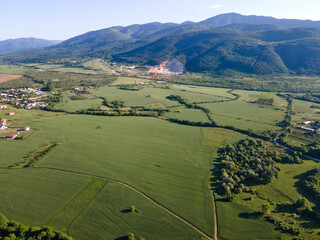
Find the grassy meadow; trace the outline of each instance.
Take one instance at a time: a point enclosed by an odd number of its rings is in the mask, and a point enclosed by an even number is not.
[[[285,115],[285,111],[276,110],[272,107],[266,106],[261,106],[257,104],[245,102],[241,98],[234,101],[227,102],[211,103],[201,104],[201,106],[208,108],[213,114],[214,120],[220,125],[228,126],[233,126],[238,128],[247,129],[258,130],[277,129],[281,128],[277,124],[284,120]]]

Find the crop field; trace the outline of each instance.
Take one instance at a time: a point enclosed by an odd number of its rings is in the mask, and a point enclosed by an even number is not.
[[[11,65],[0,65],[0,73],[3,74],[14,74],[18,75],[23,74],[29,69],[23,66]]]
[[[276,125],[284,120],[285,115],[285,111],[276,110],[270,107],[260,106],[256,104],[250,103],[245,102],[240,99],[235,101],[215,103],[200,104],[207,108],[211,111],[216,122],[220,125],[226,125],[233,126],[238,128],[258,130],[275,129],[280,128]]]
[[[127,182],[148,194],[171,209],[177,209],[177,213],[194,223],[205,231],[211,233],[212,215],[212,204],[207,184],[210,155],[211,151],[208,147],[201,144],[203,136],[200,128],[186,127],[168,123],[162,120],[146,118],[125,117],[113,118],[85,116],[63,116],[48,119],[44,125],[39,125],[40,130],[37,137],[58,138],[62,143],[43,158],[37,166],[42,167],[51,167],[88,173],[107,177]],[[190,213],[190,208],[196,210]],[[170,152],[170,158],[167,157]]]
[[[93,70],[88,70],[80,68],[75,68],[59,67],[61,68],[56,68],[50,69],[50,71],[54,71],[66,73],[71,73],[88,74],[97,74],[97,72]]]
[[[33,67],[37,69],[51,70],[49,69],[51,69],[63,67],[63,65],[53,64],[42,64],[38,65],[34,65]]]
[[[88,205],[104,187],[107,182],[106,180],[97,178],[93,178],[90,182],[81,189],[77,194],[73,196],[71,200],[70,200],[46,222],[46,224],[62,231],[66,231],[67,229],[73,221]]]
[[[169,88],[165,88],[146,86],[144,88],[138,91],[134,91],[124,90],[114,87],[104,87],[99,89],[91,90],[92,93],[97,96],[106,98],[111,101],[115,100],[124,101],[126,106],[150,106],[151,103],[161,103],[167,106],[172,106],[181,105],[178,103],[165,98],[171,95],[178,95],[186,99],[190,102],[212,102],[226,100],[229,98],[221,95],[227,94],[224,92],[220,95],[216,95],[212,95],[208,93],[204,93],[195,91],[191,88],[186,89],[186,88],[177,87],[173,86]],[[231,95],[232,99],[235,97]]]
[[[165,115],[166,117],[171,118],[182,120],[185,120],[193,122],[209,122],[209,120],[206,115],[202,110],[196,109],[187,108],[183,106],[179,107],[175,107],[170,109],[172,110],[170,112],[166,112]]]
[[[276,95],[276,93],[271,92],[253,91],[236,90],[232,92],[236,93],[234,94],[239,94],[243,100],[247,101],[259,99],[257,98],[273,98],[274,100],[274,106],[282,107],[286,107],[288,104],[285,98],[280,97]]]
[[[126,77],[119,76],[112,84],[109,85],[113,86],[124,85],[133,84],[139,82],[147,83],[151,81],[150,80],[142,78]]]
[[[89,178],[83,176],[71,175],[67,173],[59,172],[54,172],[44,169],[0,169],[0,181],[1,187],[0,191],[1,195],[0,208],[2,213],[11,218],[23,223],[33,225],[41,225],[53,214],[61,207],[88,182]]]
[[[111,63],[107,61],[102,59],[93,59],[95,60],[90,60],[83,63],[82,64],[84,67],[99,71],[103,71],[105,73],[114,74],[118,74],[111,68],[110,64]]]
[[[279,129],[285,117],[287,103],[285,99],[279,97],[274,93],[239,91],[233,92],[241,96],[238,100],[234,100],[235,96],[229,93],[227,89],[221,89],[205,87],[198,87],[174,85],[167,88],[161,88],[149,86],[144,86],[140,91],[134,91],[124,90],[114,87],[107,87],[91,90],[94,95],[105,98],[111,101],[115,100],[124,101],[126,106],[145,106],[150,107],[154,104],[159,103],[169,107],[173,107],[171,112],[165,114],[165,116],[182,120],[202,121],[206,123],[207,119],[204,116],[203,112],[184,108],[177,102],[166,99],[167,96],[174,95],[178,95],[189,102],[196,103],[211,110],[215,121],[220,125],[227,126],[233,126],[239,128],[256,130]],[[259,98],[275,98],[274,106],[262,106],[248,101]]]
[[[174,89],[191,92],[198,93],[206,95],[217,96],[223,98],[230,99],[234,99],[235,97],[235,96],[229,93],[230,89],[221,88],[205,87],[194,86],[182,85],[173,85]]]
[[[29,225],[49,225],[58,230],[65,231],[76,239],[121,239],[131,232],[146,239],[198,240],[202,238],[201,232],[213,237],[215,224],[213,196],[210,187],[212,173],[217,165],[214,161],[220,148],[249,137],[233,131],[221,128],[206,128],[182,125],[151,117],[112,117],[58,113],[46,111],[17,109],[10,106],[8,110],[0,110],[0,119],[5,118],[9,120],[9,131],[27,126],[33,130],[28,137],[22,140],[0,139],[0,183],[3,187],[0,192],[6,198],[0,199],[0,211],[10,218]],[[255,130],[280,129],[280,122],[284,120],[287,102],[273,93],[269,93],[177,85],[146,85],[139,91],[122,90],[115,86],[90,89],[90,98],[83,100],[73,100],[69,99],[70,91],[63,93],[63,99],[56,107],[70,112],[102,105],[102,97],[111,101],[115,100],[124,101],[126,106],[161,107],[171,109],[162,116],[193,122],[209,122],[206,114],[200,109],[187,108],[178,102],[166,98],[171,95],[178,95],[187,101],[209,108],[217,124]],[[301,182],[306,172],[317,167],[319,163],[305,160],[303,164],[276,164],[281,170],[278,179],[269,184],[253,186],[257,194],[252,201],[245,200],[251,195],[247,192],[240,193],[233,202],[225,202],[222,197],[216,196],[218,224],[218,237],[227,240],[280,239],[281,233],[275,230],[275,226],[258,214],[265,197],[276,203],[294,202],[303,194],[311,203],[311,207],[316,207],[316,200],[305,193],[301,186]],[[53,142],[60,143],[39,159],[32,168],[13,169],[8,167],[25,159],[40,147]],[[293,107],[297,115],[310,114],[316,116],[315,109],[301,101],[293,101]],[[275,98],[274,106],[263,106],[249,101],[259,98]],[[295,220],[294,225],[315,224],[309,220],[301,218]],[[285,218],[281,213],[274,213],[278,218]],[[130,206],[135,206],[136,212],[130,212]],[[13,110],[16,114],[12,116],[6,115]],[[240,95],[239,100],[232,93]]]
[[[102,239],[119,239],[127,235],[128,232],[132,232],[136,235],[148,239],[153,239],[157,240],[166,239],[178,240],[191,239],[201,239],[201,235],[189,228],[182,222],[158,207],[134,191],[116,183],[108,183],[105,188],[101,191],[75,221],[69,227],[68,233],[77,239],[81,240],[91,239],[89,240]],[[129,209],[133,204],[138,211],[131,213]]]
[[[74,112],[79,110],[88,109],[92,107],[101,106],[102,104],[102,99],[98,98],[93,99],[75,100],[70,99],[65,93],[62,98],[62,102],[61,102],[54,107],[57,109],[61,109],[68,112]]]
[[[205,140],[208,138],[201,128],[183,126],[152,118],[124,117],[113,118],[105,117],[67,115],[46,118],[32,119],[27,120],[32,111],[17,110],[17,117],[25,114],[26,123],[33,128],[40,129],[25,140],[17,141],[3,140],[0,145],[1,154],[11,158],[1,158],[0,166],[6,167],[20,160],[30,152],[49,141],[58,141],[62,143],[42,158],[35,167],[39,171],[43,171],[47,168],[56,168],[65,171],[75,171],[123,181],[135,187],[175,213],[191,222],[209,235],[213,235],[213,205],[208,183],[210,172],[210,156],[216,151],[219,146],[207,145]],[[64,205],[68,206],[67,199],[51,211],[44,213],[41,221],[57,222],[57,220],[49,221],[56,211],[59,217],[59,210]],[[33,214],[29,218],[17,217],[22,222],[38,223]],[[90,179],[86,178],[77,188],[73,194],[80,191]],[[6,215],[14,217],[16,213],[7,211]],[[66,222],[70,220],[66,211]],[[183,230],[186,234],[193,230]],[[192,240],[195,233],[190,233]],[[143,235],[145,231],[137,230]],[[30,191],[38,191],[31,187]],[[123,229],[116,234],[123,233]],[[16,120],[12,119],[13,125]],[[28,202],[25,198],[23,202]]]

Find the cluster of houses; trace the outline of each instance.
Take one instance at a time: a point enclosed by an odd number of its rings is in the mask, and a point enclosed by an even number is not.
[[[47,102],[43,102],[43,101],[41,102],[35,102],[29,103],[25,103],[24,108],[29,110],[34,108],[45,107],[49,104]]]
[[[16,132],[18,133],[7,136],[7,139],[12,139],[13,140],[17,138],[20,133],[21,132]],[[24,128],[24,131],[30,131],[30,127],[28,126]]]
[[[306,121],[302,123],[306,126],[298,126],[296,127],[305,131],[312,132],[316,131],[320,131],[320,123],[316,123],[315,121]]]
[[[8,128],[8,120],[6,119],[1,119],[0,122],[0,130],[4,130],[4,129]],[[20,133],[21,132],[17,132],[17,133],[10,135],[5,138],[9,139],[13,139],[12,140],[17,138]],[[31,128],[28,126],[26,127],[24,127],[23,131],[30,131]]]
[[[38,101],[42,98],[46,96],[43,91],[39,89],[27,88],[17,88],[19,89],[15,89],[5,90],[0,93],[0,102],[14,102],[15,106],[20,106],[26,108],[24,109],[29,109],[41,107],[45,107],[49,104],[44,101]],[[0,110],[5,109],[6,105],[0,105]]]

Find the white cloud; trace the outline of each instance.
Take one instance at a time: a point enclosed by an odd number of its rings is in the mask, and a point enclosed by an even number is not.
[[[224,6],[220,5],[211,5],[209,8],[213,9],[222,8]]]

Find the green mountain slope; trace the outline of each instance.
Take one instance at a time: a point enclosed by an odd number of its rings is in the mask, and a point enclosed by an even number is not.
[[[20,38],[18,39],[10,39],[2,41],[0,41],[0,54],[13,52],[23,50],[30,49],[47,47],[53,45],[60,43],[62,41],[50,40],[41,39],[33,38]]]
[[[93,58],[103,58],[119,62],[137,64],[155,65],[167,60],[175,58],[183,63],[187,71],[198,72],[212,72],[216,74],[222,74],[229,70],[246,73],[265,74],[291,73],[319,75],[320,57],[320,23],[315,21],[308,21],[255,16],[245,16],[238,14],[231,13],[217,16],[198,23],[190,22],[185,22],[181,24],[167,23],[151,23],[124,27],[118,26],[90,32],[74,37],[59,44],[43,49],[21,52],[17,54],[8,54],[2,58],[7,61],[35,62],[59,61],[64,58],[71,59],[92,57]]]

